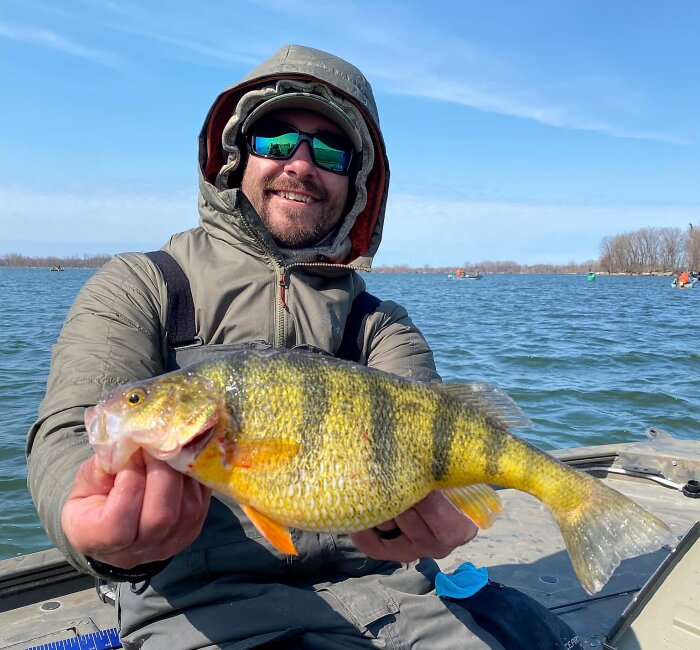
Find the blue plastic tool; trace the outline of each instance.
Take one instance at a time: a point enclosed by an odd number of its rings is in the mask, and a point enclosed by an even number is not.
[[[110,629],[73,637],[63,640],[29,648],[28,650],[108,650],[122,647],[116,627]]]

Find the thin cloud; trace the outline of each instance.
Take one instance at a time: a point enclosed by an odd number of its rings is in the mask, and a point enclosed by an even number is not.
[[[322,26],[342,25],[342,43],[355,44],[356,61],[372,80],[375,87],[391,93],[436,101],[458,104],[481,111],[529,120],[557,128],[597,132],[610,137],[663,142],[684,145],[690,144],[689,139],[668,131],[656,129],[630,128],[614,120],[591,117],[590,112],[605,110],[588,105],[593,92],[582,102],[559,88],[559,96],[552,96],[553,90],[550,83],[538,88],[537,75],[525,74],[522,64],[507,60],[474,44],[444,33],[434,33],[429,26],[430,20],[423,22],[409,14],[397,15],[395,5],[373,5],[372,10],[375,20],[366,22],[366,6],[326,0],[321,12],[317,3],[294,0],[282,3],[271,0],[251,0],[251,4],[310,23],[315,22]],[[567,88],[588,87],[590,79],[566,79]],[[620,83],[612,95],[626,94]],[[447,72],[456,61],[460,62],[460,70]],[[331,42],[335,35],[330,32]]]
[[[522,264],[584,262],[598,257],[600,243],[604,237],[638,229],[645,226],[686,228],[689,222],[697,221],[700,205],[691,203],[683,204],[482,201],[437,199],[433,197],[403,194],[390,197],[382,242],[375,264],[397,264],[442,266],[489,260],[514,260]]]
[[[155,191],[145,188],[139,191],[123,192],[112,189],[97,190],[81,188],[65,191],[34,190],[24,186],[0,186],[1,241],[0,252],[15,252],[7,249],[10,237],[14,237],[14,243],[23,242],[25,247],[31,243],[66,242],[78,246],[83,242],[101,242],[105,245],[101,250],[112,249],[112,244],[130,238],[129,248],[140,249],[144,240],[161,246],[174,232],[196,226],[198,221],[196,191],[168,190]]]
[[[226,63],[240,63],[253,66],[260,62],[261,55],[236,47],[229,47],[230,31],[224,31],[219,39],[212,36],[216,25],[207,25],[207,34],[211,37],[206,40],[198,40],[191,37],[191,33],[202,33],[197,29],[193,29],[197,17],[181,18],[177,12],[157,14],[140,5],[125,3],[118,3],[107,0],[80,0],[82,4],[95,11],[82,13],[64,9],[61,13],[77,21],[84,21],[119,33],[170,46],[176,51],[195,53],[207,59],[220,61]],[[240,44],[239,39],[233,43]]]
[[[461,77],[434,73],[431,68],[439,66],[439,61],[427,67],[424,61],[393,60],[386,56],[382,68],[375,68],[372,75],[382,80],[384,90],[396,94],[462,105],[481,111],[529,120],[557,128],[597,132],[611,137],[655,141],[683,145],[691,144],[688,139],[667,131],[633,129],[609,122],[585,116],[580,108],[537,97],[537,90],[532,81],[527,93],[529,98],[517,97],[517,91],[508,92],[497,88],[502,85],[517,88],[517,83],[512,79],[517,76],[514,72],[504,70],[504,66],[493,61],[492,57],[482,57],[475,48],[470,48],[470,68],[479,69],[478,73],[463,71]],[[471,82],[463,81],[465,77],[476,79]],[[478,80],[489,77],[488,83]],[[497,80],[506,78],[508,83]]]
[[[389,199],[383,237],[376,264],[398,264],[443,266],[460,264],[467,260],[514,260],[522,264],[584,262],[598,257],[600,241],[606,236],[639,229],[645,226],[686,228],[689,222],[697,223],[700,203],[661,204],[633,203],[535,202],[454,200],[436,198],[428,195],[394,194]],[[195,191],[144,188],[128,193],[113,189],[33,190],[25,186],[0,186],[0,254],[16,252],[31,254],[38,250],[99,251],[142,250],[160,246],[175,232],[195,227],[198,221]]]
[[[43,29],[12,26],[0,23],[0,36],[9,39],[51,49],[57,50],[66,54],[90,60],[104,66],[115,69],[119,69],[123,67],[121,58],[113,52],[86,47],[55,32]]]
[[[282,16],[291,33],[298,35],[287,40],[303,42],[309,32],[314,32],[314,45],[336,52],[356,63],[365,71],[377,90],[395,94],[466,106],[475,110],[529,120],[555,128],[594,132],[610,137],[688,145],[691,139],[673,129],[639,127],[640,115],[631,116],[628,102],[615,103],[615,98],[638,94],[625,86],[625,81],[612,77],[594,80],[592,74],[585,77],[559,76],[541,77],[549,70],[513,58],[437,29],[434,19],[414,13],[398,14],[394,3],[372,3],[373,21],[365,21],[367,4],[325,0],[323,4],[309,0],[291,0],[281,3],[270,0],[247,0],[239,11],[244,16],[252,11],[264,14],[272,24],[275,13]],[[255,65],[281,44],[276,34],[267,36],[259,31],[243,33],[231,44],[229,25],[225,22],[207,25],[207,40],[193,38],[202,15],[158,11],[141,4],[108,0],[80,0],[86,11],[61,10],[64,16],[169,46],[162,53],[170,56],[195,55],[200,63],[215,62]],[[57,35],[37,30],[23,30],[21,35],[79,56],[91,56],[102,60],[113,55],[85,48]]]
[[[475,109],[534,121],[550,126],[561,128],[598,132],[613,137],[657,141],[675,144],[689,144],[688,139],[666,132],[631,129],[580,115],[577,110],[544,102],[539,103],[523,101],[503,92],[486,91],[477,84],[469,84],[460,79],[436,75],[428,73],[406,77],[405,69],[414,69],[405,63],[393,70],[385,67],[379,72],[391,92],[415,97],[460,104]]]

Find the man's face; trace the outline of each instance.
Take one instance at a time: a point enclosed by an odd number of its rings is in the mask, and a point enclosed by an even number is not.
[[[349,177],[330,172],[315,166],[311,154],[309,142],[302,142],[292,157],[286,160],[276,160],[249,155],[240,188],[256,210],[277,243],[287,248],[302,248],[315,244],[331,231],[342,218],[348,194]],[[281,110],[263,119],[272,119],[291,125],[304,132],[314,134],[320,131],[342,132],[333,122],[321,115],[301,109]]]

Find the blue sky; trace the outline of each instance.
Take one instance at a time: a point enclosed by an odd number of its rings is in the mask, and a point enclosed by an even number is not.
[[[700,1],[513,0],[430,2],[366,0],[202,0],[196,2],[149,0],[2,0],[0,30],[0,253],[77,255],[160,248],[171,233],[196,226],[196,138],[212,99],[285,43],[300,43],[335,53],[360,67],[373,84],[390,158],[392,177],[384,239],[375,263],[443,266],[487,260],[556,263],[597,259],[601,238],[647,226],[684,228],[700,220]]]

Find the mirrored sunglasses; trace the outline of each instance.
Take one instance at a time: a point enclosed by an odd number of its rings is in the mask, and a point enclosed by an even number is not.
[[[354,149],[350,141],[341,135],[326,131],[322,131],[312,134],[303,132],[290,125],[279,122],[263,122],[256,124],[248,140],[250,152],[256,156],[279,160],[285,160],[291,158],[303,141],[307,141],[310,147],[312,159],[315,165],[324,170],[343,175],[348,175],[352,160]]]

